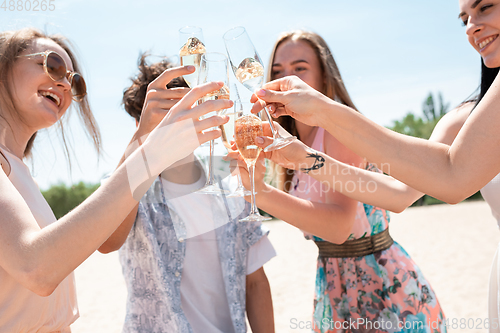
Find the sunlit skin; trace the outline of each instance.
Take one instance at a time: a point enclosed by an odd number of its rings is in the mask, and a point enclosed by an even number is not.
[[[272,67],[273,78],[276,79],[291,75],[296,75],[313,88],[319,91],[323,91],[324,83],[323,74],[320,62],[314,50],[307,42],[300,40],[287,40],[279,45],[275,53],[274,61]],[[316,128],[296,121],[296,126],[302,141],[308,145],[312,145],[316,131],[312,131]]]
[[[460,11],[459,18],[463,23],[466,28],[466,32],[469,42],[472,46],[481,56],[486,66],[491,68],[500,67],[500,39],[498,39],[500,32],[500,1],[496,0],[460,0],[459,5]]]
[[[4,124],[5,120],[0,118],[0,144],[9,147],[16,156],[22,159],[25,146],[31,136],[38,130],[49,127],[58,121],[67,110],[72,101],[71,87],[67,77],[60,81],[54,81],[45,73],[43,65],[44,57],[39,55],[32,57],[21,57],[15,63],[12,70],[13,79],[11,85],[17,115],[11,115],[7,112],[0,111],[3,117],[7,119],[10,125]],[[68,70],[72,71],[73,67],[68,54],[57,44],[51,40],[45,39],[38,39],[22,54],[32,54],[49,50],[57,52],[65,61]],[[60,105],[40,94],[45,91],[56,94],[60,99]]]
[[[498,91],[500,76],[495,79],[477,106],[467,119],[451,146],[400,135],[378,125],[346,106],[328,99],[295,77],[291,76],[267,83],[252,98],[252,102],[259,100],[266,102],[272,115],[278,117],[285,114],[310,125],[320,125],[343,144],[371,162],[382,166],[383,171],[404,182],[413,188],[446,202],[454,204],[462,201],[482,188],[499,173],[500,159],[499,154],[492,154],[500,144],[500,137],[498,133],[500,95]],[[465,25],[465,31],[470,43],[480,54],[486,66],[493,68],[500,67],[500,43],[498,37],[500,33],[500,0],[459,0],[459,17]]]
[[[343,243],[351,232],[356,215],[358,202],[344,195],[338,191],[326,191],[322,202],[313,202],[290,195],[267,184],[263,181],[265,166],[261,163],[257,163],[255,176],[256,200],[257,206],[272,215],[293,225],[307,233],[313,234],[328,241],[339,244]],[[316,93],[324,91],[325,79],[320,61],[315,51],[308,42],[288,40],[277,47],[273,60],[272,67],[273,79],[293,75],[303,80],[313,88]],[[364,160],[343,145],[326,131],[323,140],[323,148],[326,156],[332,157],[347,164],[363,168],[365,164]],[[312,145],[317,133],[318,124],[308,124],[294,120],[301,140],[282,149],[263,154],[268,157],[280,155],[280,151],[289,151],[297,146]],[[239,155],[235,152],[228,155],[229,159],[238,158],[243,184],[250,189],[248,173]],[[326,99],[331,99],[321,94]],[[269,129],[264,123],[264,128]]]
[[[30,54],[53,51],[63,58],[69,71],[74,70],[68,54],[54,42],[44,39],[37,39],[30,44],[11,66],[12,71],[5,82],[12,94],[5,99],[0,110],[0,150],[5,157],[0,163],[17,167],[10,170],[3,165],[0,171],[0,262],[3,276],[10,276],[5,288],[16,283],[40,296],[45,297],[52,295],[58,286],[87,258],[112,235],[135,206],[144,193],[147,183],[162,171],[193,151],[197,145],[220,137],[220,131],[206,130],[226,123],[229,117],[217,116],[200,119],[206,113],[230,108],[233,102],[226,100],[209,101],[199,106],[193,106],[201,97],[222,87],[222,82],[213,82],[201,85],[180,96],[176,93],[165,95],[166,84],[175,78],[192,72],[193,68],[185,67],[171,68],[163,73],[160,80],[150,84],[146,100],[151,103],[153,110],[145,107],[139,128],[134,136],[126,159],[97,190],[80,205],[57,221],[39,192],[33,179],[24,173],[22,161],[12,162],[9,152],[21,159],[30,138],[36,131],[56,124],[67,110],[72,101],[69,81],[65,78],[55,82],[45,72],[43,64],[44,56],[21,57]],[[151,152],[166,147],[175,147],[166,154],[155,154]],[[71,304],[64,302],[49,311],[55,313]],[[60,292],[70,298],[73,291],[69,285]],[[148,165],[148,172],[133,172],[144,165]],[[15,327],[20,327],[16,321],[17,315],[12,318]],[[140,145],[135,143],[149,135]],[[162,108],[168,106],[168,115]],[[149,152],[146,162],[143,154]],[[22,183],[17,181],[18,176],[22,177]],[[40,331],[41,326],[30,331]],[[23,302],[29,302],[31,298],[26,298]],[[172,99],[179,100],[172,104]],[[43,325],[41,320],[36,324]]]

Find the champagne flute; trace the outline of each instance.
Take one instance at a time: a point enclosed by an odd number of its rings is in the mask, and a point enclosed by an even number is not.
[[[253,92],[258,88],[262,87],[264,79],[264,67],[258,54],[244,27],[236,27],[227,31],[223,37],[228,55],[230,60],[232,69],[238,81],[248,89]],[[266,107],[265,110],[266,116],[269,123],[274,139],[273,143],[265,148],[265,152],[282,148],[294,141],[297,137],[293,136],[283,138],[275,128],[271,117]]]
[[[224,115],[229,116],[229,121],[225,124],[219,126],[222,132],[221,139],[224,145],[228,151],[231,150],[231,144],[232,134],[234,134],[235,116],[234,108],[230,113],[228,109]],[[244,187],[242,183],[239,171],[236,176],[237,176],[238,185],[236,189],[230,194],[226,197],[239,197],[248,196],[252,193]],[[235,87],[232,88],[235,89]]]
[[[272,219],[261,215],[260,214],[255,203],[255,183],[254,179],[255,165],[259,154],[262,149],[255,144],[255,137],[263,135],[262,122],[259,117],[251,113],[252,103],[246,103],[238,100],[234,102],[235,120],[235,138],[236,144],[240,153],[248,167],[251,183],[251,211],[249,216],[239,220],[243,222],[263,221]]]
[[[194,26],[187,26],[179,29],[179,35],[180,47],[179,54],[181,66],[186,66],[191,65],[195,67],[195,71],[191,74],[183,75],[183,78],[190,88],[192,88],[198,85],[199,67],[200,67],[201,57],[207,51],[203,41],[204,40],[203,35],[202,28]],[[206,142],[200,145],[200,147],[208,147],[210,143]]]
[[[198,84],[199,66],[200,68],[201,56],[207,51],[203,42],[203,34],[201,28],[192,26],[187,26],[180,29],[179,32],[180,47],[179,54],[181,66],[193,65],[195,68],[195,73],[190,74],[182,76],[190,88],[194,87]]]
[[[223,143],[226,147],[228,151],[231,150],[231,146],[230,142],[234,135],[234,123],[235,113],[233,108],[231,111],[228,109],[225,114],[229,116],[229,121],[225,124],[220,126],[222,134],[221,137]],[[242,197],[251,195],[251,192],[244,187],[242,183],[241,176],[238,171],[236,175],[237,179],[237,188],[230,194],[226,197]],[[241,100],[237,86],[234,82],[231,87],[231,91],[235,93],[236,97],[236,100],[240,101]]]
[[[209,100],[225,99],[229,99],[230,97],[228,85],[229,81],[228,62],[227,58],[223,53],[207,52],[201,56],[200,66],[198,80],[198,85],[201,84],[214,81],[220,81],[224,82],[224,86],[221,88],[202,97],[199,102],[202,103]],[[201,193],[214,194],[227,194],[230,192],[221,188],[215,181],[213,173],[213,160],[214,140],[210,140],[210,154],[209,156],[207,178],[205,186],[195,192]],[[216,112],[220,115],[224,110]],[[210,113],[205,116],[211,116]]]

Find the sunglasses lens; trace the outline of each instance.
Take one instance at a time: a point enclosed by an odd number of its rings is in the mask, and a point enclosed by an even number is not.
[[[58,54],[54,53],[50,53],[47,57],[46,61],[48,74],[56,81],[60,80],[64,78],[66,74],[66,66],[64,61]]]
[[[73,97],[77,100],[81,100],[86,94],[86,86],[85,82],[83,78],[80,74],[76,73],[75,72],[72,78],[71,85],[71,86]]]

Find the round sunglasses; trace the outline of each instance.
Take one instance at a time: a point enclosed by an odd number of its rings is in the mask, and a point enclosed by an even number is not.
[[[58,81],[62,80],[66,77],[71,86],[72,95],[72,99],[78,102],[82,100],[86,94],[86,86],[85,81],[82,76],[78,73],[67,70],[66,64],[63,58],[59,54],[54,51],[47,51],[43,52],[19,56],[22,57],[31,57],[40,55],[44,56],[44,60],[43,65],[45,73],[54,81]]]

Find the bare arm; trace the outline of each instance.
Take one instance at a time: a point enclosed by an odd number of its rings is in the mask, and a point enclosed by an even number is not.
[[[357,210],[358,201],[328,187],[320,189],[323,193],[324,203],[314,202],[296,197],[265,184],[263,178],[265,167],[260,161],[255,171],[257,193],[256,198],[257,206],[274,216],[302,230],[320,237],[333,243],[342,243],[347,239],[351,232]],[[335,158],[357,166],[362,165],[364,161],[332,137],[325,133],[325,150]],[[246,169],[240,169],[244,185],[249,188],[248,173]],[[230,156],[241,159],[237,153]],[[240,159],[240,165],[244,165]]]
[[[356,212],[356,202],[350,202],[344,206],[341,201],[334,204],[329,204],[313,202],[295,197],[269,185],[265,185],[265,187],[258,191],[259,193],[256,197],[257,206],[275,217],[284,221],[308,233],[315,235],[333,243],[340,244],[347,239],[351,232]]]
[[[127,238],[134,223],[136,218],[139,203],[137,202],[134,206],[130,212],[123,221],[103,244],[97,250],[102,253],[110,253],[119,249],[123,244]],[[117,169],[123,164],[126,159],[126,156],[131,154],[129,153],[125,153],[119,163]],[[134,135],[131,143],[140,139]],[[133,147],[130,144],[129,147]],[[133,148],[132,152],[135,150]],[[139,143],[142,144],[142,142]]]
[[[390,176],[384,174],[371,172],[364,170],[361,171],[353,167],[325,157],[326,158],[324,170],[313,172],[309,175],[322,182],[330,182],[334,186],[336,190],[356,200],[389,210],[397,213],[401,212],[425,194],[420,192],[397,180]],[[472,110],[474,103],[470,102],[458,107],[450,111],[437,123],[429,140],[446,144],[451,145]],[[347,186],[347,184],[354,184],[357,186]],[[333,171],[333,174],[325,171]]]
[[[500,154],[492,154],[500,144],[500,133],[497,128],[500,123],[500,108],[499,80],[498,76],[488,92],[472,114],[467,120],[451,146],[398,134],[378,125],[350,108],[335,102],[316,92],[295,77],[287,77],[267,84],[265,88],[272,89],[258,92],[258,97],[270,103],[274,103],[272,109],[275,115],[289,114],[310,125],[320,124],[345,145],[368,160],[382,166],[383,170],[412,187],[449,203],[457,203],[474,193],[500,172]]]
[[[38,225],[25,202],[4,173],[0,171],[0,209],[3,213],[0,219],[0,224],[2,231],[0,235],[0,266],[25,287],[42,296],[49,296],[60,282],[90,255],[111,233],[136,203],[131,193],[127,178],[126,167],[124,166],[116,171],[106,184],[102,186],[79,206],[58,221],[42,229]]]
[[[386,129],[371,122],[367,119],[344,108],[335,119],[343,125],[330,126],[329,130],[342,142],[350,146],[369,160],[378,164],[385,172],[409,185],[413,188],[449,203],[458,203],[474,193],[482,187],[500,171],[500,157],[490,153],[500,142],[500,135],[495,134],[494,122],[500,123],[500,118],[493,114],[494,119],[487,120],[490,116],[488,105],[482,108],[478,107],[461,129],[451,146],[435,142],[404,136]],[[332,114],[327,115],[327,119],[332,119]]]
[[[334,159],[327,155],[312,150],[300,142],[296,142],[282,149],[266,153],[265,156],[274,162],[285,167],[298,170],[302,168],[310,168],[316,159],[307,154],[316,154],[324,158],[323,166],[319,169],[310,171],[309,175],[339,192],[351,198],[362,202],[398,213],[404,210],[424,194],[416,190],[390,176],[383,174],[360,169]],[[449,112],[437,123],[430,140],[451,145],[457,134],[470,113],[474,103],[467,103]],[[264,123],[265,134],[269,135],[270,131]],[[264,147],[271,142],[266,138],[266,142],[260,145]],[[276,122],[275,124],[280,131],[284,131]],[[282,135],[288,135],[285,130]]]
[[[2,170],[0,170],[0,212],[0,266],[25,287],[42,296],[50,295],[60,282],[99,247],[113,232],[137,203],[136,197],[142,196],[139,185],[148,180],[149,174],[154,175],[188,154],[201,142],[206,142],[221,135],[219,131],[200,132],[225,122],[228,118],[216,116],[199,121],[200,116],[213,110],[225,109],[231,106],[231,101],[220,100],[198,107],[191,107],[197,99],[209,92],[220,88],[220,84],[212,83],[195,88],[179,103],[150,135],[144,144],[130,156],[126,160],[103,185],[80,205],[58,221],[42,229],[38,225],[26,203]],[[162,147],[173,145],[178,145],[168,154],[154,154]],[[145,178],[138,170],[147,170]],[[147,161],[147,169],[143,168]]]
[[[246,276],[246,308],[248,320],[253,333],[271,333],[275,332],[274,321],[273,306],[269,282],[262,266],[260,269]]]
[[[189,69],[186,67],[179,67],[166,70],[153,81],[149,84],[137,129],[124,155],[120,161],[118,167],[124,162],[126,158],[141,145],[149,133],[165,116],[174,105],[189,92],[189,88],[179,88],[167,89],[166,86],[171,80],[182,75],[192,72],[194,68]],[[138,207],[138,203],[135,206],[112,235],[97,249],[102,253],[109,253],[118,250],[123,244],[127,238],[136,218]]]

